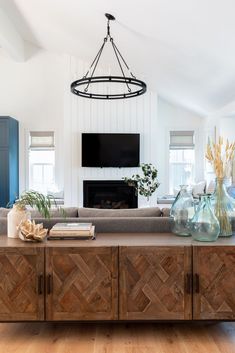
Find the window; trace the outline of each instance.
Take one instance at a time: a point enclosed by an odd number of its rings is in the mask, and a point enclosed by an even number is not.
[[[55,151],[54,136],[54,132],[37,132],[33,131],[35,132],[30,132],[29,153],[29,189],[35,190],[44,194],[46,194],[48,190],[52,190],[55,186]]]
[[[186,185],[194,183],[195,173],[195,159],[194,136],[194,131],[170,131],[170,140],[169,153],[170,151],[169,160],[169,190],[170,194],[173,194],[175,189],[179,189],[179,185],[186,184]]]

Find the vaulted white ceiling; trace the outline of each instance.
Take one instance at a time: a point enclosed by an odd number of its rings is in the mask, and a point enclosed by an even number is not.
[[[106,31],[105,11],[112,13],[118,19],[112,25],[112,32],[116,43],[138,78],[145,80],[150,88],[157,91],[161,95],[166,98],[206,115],[213,113],[235,100],[235,0],[94,0],[0,0],[0,6],[5,10],[24,39],[45,49],[62,53],[68,53],[90,62],[98,50]]]

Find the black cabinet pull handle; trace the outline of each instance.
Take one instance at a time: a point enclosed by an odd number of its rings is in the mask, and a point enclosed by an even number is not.
[[[192,288],[192,277],[191,273],[187,273],[186,276],[186,292],[187,294],[191,294]]]
[[[38,294],[41,295],[43,294],[43,274],[41,273],[38,277]]]
[[[52,276],[50,273],[47,278],[47,294],[51,294],[52,292]]]
[[[199,275],[200,274],[195,274],[195,293],[199,293],[200,291]]]

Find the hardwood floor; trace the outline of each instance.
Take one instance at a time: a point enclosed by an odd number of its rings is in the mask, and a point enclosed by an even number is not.
[[[29,323],[25,324],[21,323],[10,323],[8,324],[0,324],[0,352],[15,353],[213,353],[235,353],[235,323],[217,323],[201,324],[197,323],[191,324],[148,324],[140,324],[136,323],[130,324],[67,324]]]

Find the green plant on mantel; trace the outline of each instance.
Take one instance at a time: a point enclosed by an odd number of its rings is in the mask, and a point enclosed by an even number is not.
[[[132,176],[131,178],[125,177],[123,179],[129,186],[133,186],[136,190],[136,194],[138,194],[147,198],[147,202],[149,199],[159,186],[160,184],[157,178],[158,172],[156,168],[150,163],[142,164],[140,166],[143,174],[142,176],[138,174]]]
[[[33,190],[29,190],[22,193],[20,197],[15,201],[14,205],[20,210],[25,210],[27,205],[33,208],[34,208],[35,206],[42,216],[46,218],[50,218],[50,210],[52,205],[50,201],[54,198],[53,197],[49,195],[46,196],[41,193],[38,192]],[[64,212],[63,208],[62,210],[62,214]]]

